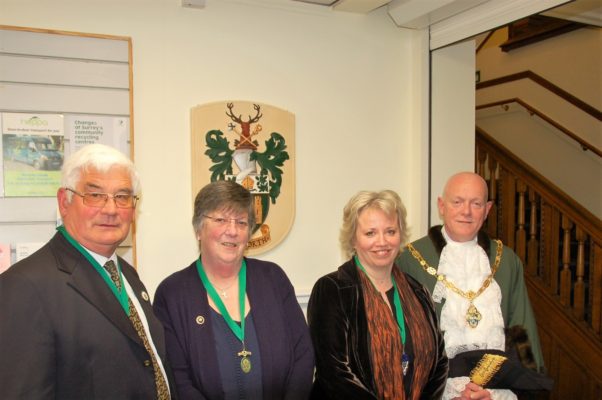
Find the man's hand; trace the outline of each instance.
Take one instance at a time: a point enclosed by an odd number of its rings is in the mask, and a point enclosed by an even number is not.
[[[470,381],[466,386],[460,397],[455,398],[454,400],[467,400],[474,399],[487,400],[491,400],[491,396],[489,391]]]

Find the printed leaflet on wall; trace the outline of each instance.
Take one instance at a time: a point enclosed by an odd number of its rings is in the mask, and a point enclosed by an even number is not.
[[[69,139],[71,153],[88,144],[99,143],[114,147],[129,157],[130,156],[129,147],[129,118],[125,117],[109,117],[85,115],[65,115],[66,134]]]
[[[62,166],[64,154],[64,131],[63,116],[57,114],[2,113],[2,142],[4,185],[4,196],[9,197],[54,197],[60,184],[60,170]]]
[[[10,245],[7,243],[0,243],[0,273],[4,272],[6,270],[10,267],[11,263],[11,258]]]

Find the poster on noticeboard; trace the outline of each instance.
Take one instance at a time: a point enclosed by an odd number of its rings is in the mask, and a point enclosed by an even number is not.
[[[105,116],[85,115],[65,115],[65,124],[66,134],[69,144],[69,153],[73,153],[85,145],[97,143],[104,144],[116,148],[130,158],[130,122],[128,117]]]
[[[5,197],[54,197],[60,184],[60,171],[64,157],[64,131],[63,114],[2,113],[2,154],[3,192]]]

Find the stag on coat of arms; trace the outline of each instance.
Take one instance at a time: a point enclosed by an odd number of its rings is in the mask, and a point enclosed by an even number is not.
[[[264,143],[266,149],[262,152],[258,151],[260,146],[258,140],[263,127],[258,123],[263,116],[260,105],[254,103],[255,116],[248,115],[248,120],[244,120],[241,114],[234,114],[234,103],[227,103],[225,114],[230,119],[227,123],[227,132],[236,135],[233,142],[233,148],[230,147],[230,142],[221,130],[211,130],[206,133],[205,138],[207,150],[203,153],[210,158],[213,164],[209,169],[211,173],[211,181],[224,180],[231,180],[235,181],[247,189],[253,195],[255,206],[256,227],[253,233],[259,230],[262,235],[249,241],[249,248],[260,247],[270,241],[270,230],[266,222],[270,204],[275,204],[280,193],[283,172],[282,167],[289,158],[285,138],[277,132],[272,132]]]

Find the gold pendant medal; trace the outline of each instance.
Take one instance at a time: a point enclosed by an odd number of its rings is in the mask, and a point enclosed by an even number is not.
[[[249,373],[251,370],[251,362],[249,357],[243,357],[240,362],[241,368],[244,373]]]
[[[478,310],[471,300],[471,302],[467,311],[466,316],[466,320],[470,328],[475,328],[479,325],[478,324],[482,317],[481,313]]]
[[[241,370],[245,373],[249,373],[251,370],[252,366],[251,361],[249,357],[252,353],[243,348],[243,350],[242,351],[237,353],[238,356],[242,357],[240,362]]]

